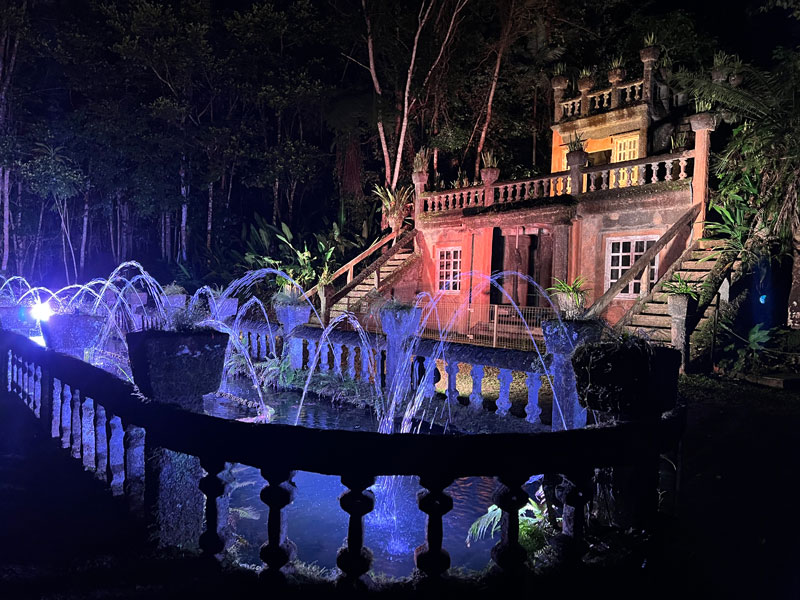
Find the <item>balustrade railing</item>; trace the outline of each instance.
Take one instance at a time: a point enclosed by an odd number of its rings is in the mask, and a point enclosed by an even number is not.
[[[608,111],[614,108],[634,104],[643,100],[643,78],[633,81],[623,82],[614,87],[591,91],[586,94],[588,114],[594,114]],[[561,119],[566,119],[589,116],[582,112],[582,95],[565,100],[560,102],[561,112]],[[617,99],[615,104],[614,95],[616,93]]]
[[[507,204],[573,194],[572,183],[573,179],[571,171],[563,171],[530,179],[495,183],[490,186],[484,186],[424,193],[419,200],[417,208],[425,213],[442,214],[498,204]],[[673,154],[659,155],[628,161],[590,167],[577,167],[576,174],[581,182],[579,194],[587,194],[600,191],[642,186],[671,181],[681,181],[693,176],[694,150]]]
[[[500,538],[491,555],[501,573],[516,577],[524,568],[525,552],[520,552],[518,509],[529,500],[523,485],[531,474],[564,473],[573,485],[582,485],[574,473],[589,473],[602,466],[642,465],[642,456],[652,456],[681,434],[681,414],[666,413],[662,418],[553,433],[527,434],[519,433],[443,436],[320,430],[285,425],[248,423],[188,412],[170,406],[144,401],[132,385],[77,359],[42,348],[20,335],[2,331],[0,335],[0,355],[4,364],[0,392],[3,401],[23,402],[43,425],[45,431],[97,478],[106,483],[112,494],[125,497],[136,516],[150,518],[144,492],[147,455],[160,448],[197,457],[206,474],[195,483],[205,497],[204,530],[198,539],[201,552],[210,558],[225,549],[224,508],[225,482],[221,476],[227,462],[259,468],[266,482],[260,497],[268,509],[261,578],[265,583],[279,585],[286,581],[286,567],[301,556],[287,536],[287,509],[296,493],[292,475],[298,470],[339,476],[347,490],[339,500],[350,521],[347,537],[337,557],[341,584],[352,584],[371,568],[371,554],[364,544],[364,518],[373,508],[372,494],[367,489],[379,475],[415,475],[427,491],[419,495],[419,508],[427,515],[426,542],[415,551],[415,564],[423,576],[434,580],[447,571],[450,559],[442,545],[443,517],[451,506],[446,487],[455,479],[472,476],[496,476],[498,488],[494,499],[502,511]],[[580,548],[582,527],[570,515],[582,515],[591,493],[587,485],[565,496],[563,535]]]
[[[694,156],[694,151],[687,151],[679,153],[666,155],[660,155],[628,161],[592,167],[582,168],[584,193],[647,185],[656,183],[683,180],[691,176],[693,170]]]

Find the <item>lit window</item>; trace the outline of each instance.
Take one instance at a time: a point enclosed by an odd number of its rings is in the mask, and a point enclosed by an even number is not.
[[[610,288],[615,282],[619,280],[638,258],[642,256],[657,240],[657,236],[644,236],[640,237],[612,238],[607,240],[606,249],[606,289]],[[617,297],[628,298],[633,298],[648,292],[656,282],[658,267],[658,256],[656,255],[650,262],[648,290],[642,290],[642,279],[641,275],[623,288]]]
[[[458,291],[462,288],[460,287],[461,265],[461,248],[445,248],[439,250],[438,283],[438,289],[445,291]]]

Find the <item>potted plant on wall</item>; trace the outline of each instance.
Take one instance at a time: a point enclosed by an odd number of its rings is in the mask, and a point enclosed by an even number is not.
[[[495,183],[499,177],[500,171],[498,167],[498,160],[492,151],[486,151],[481,153],[482,163],[483,161],[483,167],[480,171],[480,173],[483,184],[489,186]]]
[[[171,315],[166,327],[159,330],[146,330],[128,333],[126,339],[133,378],[140,391],[147,397],[160,403],[171,404],[193,412],[203,412],[202,396],[217,390],[221,382],[229,334],[198,325],[203,316],[199,311],[183,308],[177,310]]]
[[[428,166],[430,158],[430,152],[426,147],[422,147],[414,156],[413,165],[412,180],[415,186],[422,186],[422,191],[427,183],[428,177]]]
[[[659,58],[661,51],[660,47],[659,47],[657,38],[654,32],[649,32],[644,38],[643,43],[644,47],[640,51],[640,57],[642,61],[655,61]]]
[[[679,273],[674,273],[670,280],[662,284],[661,288],[663,292],[667,294],[668,311],[671,317],[684,318],[695,308],[698,299],[697,284],[687,280]]]
[[[626,72],[623,66],[623,60],[621,56],[614,57],[609,65],[608,78],[609,82],[613,85],[617,85],[625,78]]]
[[[387,186],[374,185],[373,192],[381,201],[384,216],[393,232],[400,232],[406,215],[408,205],[412,198],[413,188],[408,186],[392,189]]]
[[[97,347],[101,339],[101,333],[105,325],[109,323],[110,315],[97,314],[83,306],[63,306],[56,313],[40,323],[43,337],[48,348],[84,360],[91,360],[92,351]]]
[[[592,68],[585,67],[580,70],[579,75],[577,82],[577,86],[579,91],[583,94],[588,93],[594,87],[595,83],[593,72]]]
[[[572,134],[567,143],[567,147],[568,151],[566,157],[568,167],[575,166],[585,166],[588,160],[588,154],[584,149],[585,141],[580,134]]]
[[[586,280],[583,276],[578,276],[570,283],[565,280],[554,279],[555,285],[546,290],[553,295],[553,299],[560,310],[563,311],[566,319],[579,319],[585,312],[585,303],[589,288],[585,288]]]

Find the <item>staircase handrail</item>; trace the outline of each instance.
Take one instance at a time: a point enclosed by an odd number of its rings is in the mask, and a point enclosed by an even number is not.
[[[700,204],[695,204],[682,216],[644,253],[632,265],[597,301],[593,303],[585,315],[587,319],[594,318],[604,311],[622,290],[631,282],[639,276],[655,257],[678,233],[685,226],[691,227],[700,212]]]
[[[391,249],[369,265],[356,276],[349,281],[345,286],[333,294],[329,303],[331,307],[344,297],[353,289],[392,258],[396,254],[415,238],[416,234],[416,229],[405,230]]]
[[[403,230],[398,231],[394,231],[388,235],[381,239],[359,254],[347,263],[335,271],[331,276],[330,283],[332,283],[347,272],[348,276],[348,285],[352,280],[355,266],[371,255],[376,251],[395,239]],[[319,283],[306,292],[305,297],[310,299],[319,292]]]

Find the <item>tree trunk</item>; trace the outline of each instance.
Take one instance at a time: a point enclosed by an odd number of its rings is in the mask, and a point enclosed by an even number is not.
[[[33,277],[35,270],[38,256],[41,245],[41,240],[43,220],[44,211],[46,203],[42,202],[40,208],[40,212],[38,222],[37,233],[36,238],[34,244],[34,251],[31,266],[30,273],[31,277]]]
[[[513,20],[514,2],[510,2],[509,13],[499,41],[496,60],[486,106],[486,116],[477,147],[474,174],[474,180],[478,181],[480,170],[480,162],[492,116],[493,105],[493,101],[497,86],[503,55],[510,41]]]
[[[167,260],[169,262],[173,261],[172,260],[172,224],[171,211],[167,209],[165,216],[165,225],[166,241],[165,239]]]
[[[208,252],[211,253],[212,237],[213,207],[213,183],[210,182],[208,185],[208,207],[207,224],[206,247]]]
[[[792,272],[791,285],[788,302],[788,306],[787,325],[791,328],[796,329],[800,329],[800,225],[795,222],[792,228]]]
[[[188,241],[188,206],[189,184],[187,180],[185,166],[185,157],[182,157],[180,169],[181,193],[182,199],[180,229],[180,258],[182,262],[186,262],[188,258],[188,253],[187,249]]]
[[[10,169],[0,167],[0,176],[2,179],[0,186],[0,199],[3,205],[3,246],[2,271],[6,271],[8,267],[9,253],[10,217]]]
[[[80,275],[82,279],[84,275],[85,265],[86,247],[88,231],[89,211],[89,190],[87,186],[84,196],[83,219],[80,252]]]

